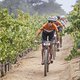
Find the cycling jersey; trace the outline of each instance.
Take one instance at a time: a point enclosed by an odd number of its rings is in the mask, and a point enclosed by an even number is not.
[[[58,31],[57,27],[53,22],[51,27],[50,25],[49,27],[48,23],[44,24],[40,29],[41,31],[44,30],[50,31],[54,30]]]
[[[57,22],[53,22],[55,23],[57,27],[59,32],[63,32],[62,31],[63,26],[60,21],[55,21]]]
[[[61,22],[62,24],[65,28],[65,23],[62,19]]]
[[[52,22],[52,26],[48,26],[50,25],[47,23],[46,23],[37,31],[37,35],[44,30],[47,32],[52,32],[53,30],[58,31],[58,30],[57,26],[53,23]]]
[[[59,22],[61,21],[58,21],[54,22],[57,27],[62,27],[63,29],[63,25]]]
[[[64,22],[65,25],[66,23],[66,18],[61,18],[60,20]]]

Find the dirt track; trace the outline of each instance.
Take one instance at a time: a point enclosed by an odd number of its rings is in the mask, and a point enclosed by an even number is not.
[[[41,64],[41,53],[40,55],[41,51],[41,49],[40,47],[38,51],[34,51],[30,52],[26,57],[25,55],[25,58],[19,61],[15,66],[16,67],[13,67],[11,71],[4,77],[3,78],[2,80],[68,80],[64,78],[67,76],[70,76],[68,75],[70,74],[66,75],[66,73],[65,69],[67,65],[68,65],[66,61],[64,61],[64,58],[68,55],[70,50],[72,46],[72,41],[70,36],[68,35],[67,35],[63,37],[63,47],[59,50],[61,51],[57,52],[56,60],[55,60],[53,64],[50,65],[50,70],[47,77],[44,77],[43,74],[43,70],[44,68]],[[61,73],[64,71],[65,74]]]

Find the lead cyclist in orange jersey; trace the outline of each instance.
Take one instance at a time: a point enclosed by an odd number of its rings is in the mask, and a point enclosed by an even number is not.
[[[43,26],[37,31],[36,36],[37,38],[38,36],[42,31],[42,43],[45,41],[47,41],[47,36],[49,39],[49,41],[53,41],[54,39],[54,34],[56,30],[57,35],[58,37],[58,30],[57,26],[53,23],[53,19],[51,18],[49,18],[47,23],[43,24]],[[51,52],[52,46],[50,46],[50,61],[53,62],[52,57],[52,53]],[[42,64],[44,64],[43,61],[43,51],[44,47],[43,49],[44,46],[42,44]]]

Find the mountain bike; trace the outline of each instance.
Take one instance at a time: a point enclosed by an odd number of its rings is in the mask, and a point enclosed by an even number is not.
[[[52,63],[54,62],[50,62],[50,56],[49,49],[50,47],[48,46],[52,45],[52,49],[51,52],[53,60],[55,60],[56,54],[56,44],[55,40],[53,41],[45,41],[43,44],[44,48],[43,55],[44,67],[44,76],[47,76],[47,72],[49,72],[49,64]]]
[[[43,61],[44,65],[44,76],[47,76],[47,72],[49,72],[49,68],[50,60],[50,55],[49,48],[50,50],[50,45],[52,45],[52,50],[51,50],[53,61],[55,59],[56,53],[56,47],[55,40],[53,41],[47,41],[49,40],[45,41],[41,44],[44,46],[43,49],[43,59],[44,63]],[[37,43],[41,43],[39,42],[37,41]]]

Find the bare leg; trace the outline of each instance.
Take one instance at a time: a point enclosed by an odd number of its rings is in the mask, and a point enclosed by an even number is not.
[[[42,49],[41,53],[42,57],[42,61],[41,64],[43,65],[44,64],[43,55],[44,48],[42,44]]]
[[[53,63],[52,56],[52,44],[49,48],[50,60],[51,63]]]

